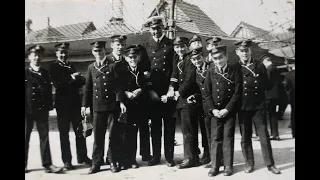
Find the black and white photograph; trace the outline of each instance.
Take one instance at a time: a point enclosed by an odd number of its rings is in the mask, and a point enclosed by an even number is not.
[[[295,180],[295,0],[25,0],[25,180],[32,180],[150,180],[208,180],[212,179],[245,180]]]

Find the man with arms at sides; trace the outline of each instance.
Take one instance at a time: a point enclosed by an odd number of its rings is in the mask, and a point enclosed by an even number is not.
[[[164,124],[164,152],[166,161],[170,164],[172,164],[174,152],[175,119],[172,117],[175,110],[175,103],[168,101],[167,103],[163,103],[160,99],[161,96],[166,94],[170,83],[170,79],[172,71],[173,61],[173,45],[172,40],[168,39],[165,35],[163,31],[164,27],[161,16],[153,16],[146,21],[145,26],[148,27],[151,34],[151,37],[144,43],[148,56],[150,63],[150,73],[146,73],[147,78],[149,76],[148,82],[151,86],[152,91],[149,91],[150,99],[149,109],[148,110],[149,114],[148,115],[151,119],[151,131],[153,155],[152,159],[148,163],[149,167],[160,163],[161,155],[161,147],[162,125],[162,119]]]
[[[79,91],[81,87],[85,84],[85,78],[78,73],[75,68],[68,60],[69,50],[70,43],[59,43],[55,45],[56,51],[57,61],[52,64],[49,69],[50,74],[52,82],[56,89],[55,102],[55,106],[57,113],[58,123],[58,127],[60,135],[60,140],[62,159],[64,166],[67,170],[71,170],[75,168],[72,164],[72,158],[69,139],[70,123],[72,123],[72,126],[75,133],[76,140],[77,160],[79,164],[84,163],[91,166],[91,160],[87,156],[86,138],[82,135],[81,112],[81,99]]]
[[[240,62],[235,64],[240,68],[242,79],[242,84],[243,86],[241,104],[241,109],[238,114],[238,117],[240,125],[240,131],[242,136],[241,141],[241,145],[242,151],[245,161],[245,173],[249,173],[253,172],[254,168],[254,159],[252,143],[252,126],[253,122],[256,126],[258,136],[259,135],[262,152],[265,164],[267,166],[268,170],[275,174],[280,174],[280,170],[275,167],[272,153],[272,149],[266,124],[266,103],[265,92],[269,85],[268,77],[266,69],[264,65],[260,61],[256,60],[251,57],[251,51],[250,47],[253,41],[250,40],[242,40],[234,43],[236,47],[236,54],[240,57]]]
[[[52,86],[50,78],[48,71],[41,67],[41,62],[45,50],[42,46],[36,45],[28,48],[28,58],[30,61],[30,66],[25,69],[25,173],[29,172],[27,169],[28,156],[29,148],[30,137],[32,130],[34,126],[34,122],[36,122],[37,130],[39,134],[40,142],[40,151],[41,155],[42,165],[45,169],[45,173],[57,173],[61,172],[64,168],[59,168],[53,165],[51,155],[49,140],[49,111],[53,109],[52,96]]]
[[[215,176],[219,173],[219,169],[221,165],[221,160],[223,157],[224,171],[224,175],[228,176],[232,175],[234,151],[234,141],[235,127],[236,115],[239,109],[239,102],[242,88],[241,85],[241,75],[238,67],[228,64],[228,59],[225,45],[218,45],[211,49],[211,53],[214,67],[209,69],[206,76],[204,84],[204,94],[207,112],[211,115],[211,158],[212,162],[211,169],[208,174],[210,176]]]
[[[273,64],[270,57],[266,55],[263,55],[260,59],[260,60],[265,66],[266,67],[269,81],[271,88],[266,90],[266,99],[267,117],[268,121],[269,119],[271,132],[270,140],[280,140],[279,134],[278,125],[279,116],[277,112],[277,108],[276,108],[280,99],[280,83],[281,85],[280,78],[280,72],[277,68],[277,66]]]
[[[86,111],[92,104],[93,114],[93,132],[94,138],[92,160],[92,165],[88,173],[91,174],[96,173],[100,171],[101,162],[103,161],[106,129],[109,129],[109,150],[108,156],[110,163],[110,168],[112,173],[118,172],[120,169],[117,164],[118,158],[118,143],[121,141],[118,128],[118,121],[119,112],[125,113],[126,109],[124,103],[120,101],[121,92],[119,88],[118,78],[117,77],[114,68],[116,64],[105,57],[105,41],[97,41],[91,43],[92,47],[92,53],[95,57],[96,61],[88,66],[86,81],[81,111],[83,117],[86,115]]]
[[[202,143],[202,147],[204,148],[203,155],[200,161],[202,164],[206,164],[210,162],[210,157],[209,144],[208,140],[207,135],[205,124],[203,109],[201,106],[199,106],[196,111],[197,111],[198,121],[199,121],[198,123],[200,127]],[[202,48],[202,41],[199,35],[193,35],[189,40],[189,49],[196,49],[201,46]],[[198,143],[196,145],[198,149],[198,153],[200,154],[201,152],[198,146]],[[196,129],[197,131],[197,136],[198,136],[198,129]],[[197,143],[198,141],[198,139],[197,137]]]

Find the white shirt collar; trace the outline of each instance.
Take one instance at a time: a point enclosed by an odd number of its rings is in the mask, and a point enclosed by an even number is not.
[[[153,38],[157,43],[159,39],[159,42],[162,40],[165,34],[163,33],[160,38],[157,38],[153,37]]]
[[[129,66],[132,72],[136,72],[137,67],[133,68]]]
[[[224,74],[227,66],[227,64],[223,67],[222,67]],[[217,67],[220,71],[221,69],[222,68],[217,66]]]
[[[36,66],[30,63],[30,66],[33,70],[38,72],[40,70],[40,66]]]
[[[120,56],[113,52],[112,53],[114,57],[115,57],[118,62],[120,58]]]

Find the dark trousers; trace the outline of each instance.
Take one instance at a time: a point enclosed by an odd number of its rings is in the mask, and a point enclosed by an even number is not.
[[[273,137],[279,136],[278,123],[278,113],[276,112],[276,108],[278,100],[276,99],[267,99],[266,101],[267,113],[267,117],[269,121],[270,125],[271,132],[271,136],[275,136]]]
[[[197,114],[195,109],[193,105],[189,105],[188,108],[178,109],[178,115],[181,122],[181,128],[183,136],[184,154],[184,159],[187,159],[191,161],[198,161],[199,159],[197,151],[197,142],[198,144],[197,137],[197,133],[198,123]]]
[[[221,166],[222,160],[223,159],[224,166],[233,166],[234,148],[235,123],[236,115],[234,114],[229,114],[224,118],[211,117],[211,145],[210,152],[212,163],[212,167],[214,167],[218,168]]]
[[[119,113],[112,111],[104,111],[102,112],[94,112],[93,115],[93,131],[94,141],[93,145],[92,164],[95,165],[100,165],[100,164],[103,160],[104,155],[105,139],[105,135],[108,128],[109,132],[109,137],[108,154],[107,156],[110,162],[111,163],[115,163],[118,159],[118,153],[120,152],[117,152],[119,146],[119,142],[121,142],[121,137],[118,129],[119,129],[120,124],[117,120],[118,116]]]
[[[294,99],[290,101],[291,111],[291,125],[292,135],[295,139],[295,101]]]
[[[73,130],[75,134],[76,146],[77,157],[78,163],[87,159],[87,155],[86,140],[82,134],[82,126],[81,121],[82,121],[80,112],[80,108],[78,109],[61,109],[57,108],[58,127],[60,135],[60,143],[61,147],[62,159],[64,163],[71,163],[72,159],[71,151],[70,146],[69,135],[70,127],[70,123],[72,124]]]
[[[50,148],[49,139],[49,132],[48,115],[49,117],[48,111],[42,111],[40,112],[31,114],[27,112],[25,119],[25,167],[27,166],[28,158],[29,147],[30,137],[34,124],[34,120],[36,122],[37,130],[39,134],[40,142],[40,151],[42,163],[42,166],[45,167],[52,165],[52,161]]]
[[[140,155],[143,156],[149,156],[150,154],[150,133],[148,121],[147,115],[141,118],[139,123],[138,126],[139,133],[140,147]],[[145,112],[141,112],[144,114],[145,115]]]
[[[173,114],[174,106],[170,102],[164,103],[159,102],[161,103],[155,103],[152,105],[151,116],[151,131],[153,155],[156,158],[161,158],[161,148],[162,126],[162,121],[163,119],[164,129],[164,149],[165,157],[166,161],[173,160],[174,154],[174,149],[175,127],[175,120],[172,116]]]
[[[198,115],[198,122],[200,127],[201,137],[202,142],[202,146],[204,149],[208,149],[209,148],[208,137],[206,125],[205,119],[204,115]],[[198,136],[198,128],[196,129],[197,133],[197,138]],[[198,143],[198,137],[197,139],[197,145]],[[197,146],[198,148],[198,145]]]
[[[258,135],[259,135],[262,152],[265,165],[274,165],[274,162],[270,140],[267,128],[266,114],[266,110],[264,109],[258,109],[260,110],[246,111],[240,111],[238,114],[239,121],[240,127],[240,131],[242,136],[241,141],[241,146],[243,155],[245,160],[245,164],[248,165],[254,166],[254,159],[252,143],[252,120],[256,126]]]

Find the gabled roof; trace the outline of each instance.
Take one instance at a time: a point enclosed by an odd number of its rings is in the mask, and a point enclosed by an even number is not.
[[[183,1],[181,0],[177,0],[175,6],[175,17],[174,17],[176,21],[176,30],[181,31],[190,32],[198,34],[202,34],[214,36],[229,36],[224,32],[223,32],[219,26],[197,6]],[[161,0],[160,2],[152,12],[149,17],[153,16],[158,15],[158,10],[160,14],[164,16],[166,21],[168,20],[170,12],[169,11],[170,8],[167,8],[169,4],[165,1]]]
[[[111,18],[110,22],[102,27],[89,33],[85,36],[86,38],[103,37],[107,37],[111,36],[115,34],[120,34],[125,35],[132,34],[140,32],[141,31],[139,31],[131,26],[132,25],[127,24],[123,19],[119,18]]]
[[[43,42],[65,40],[76,39],[81,37],[87,33],[92,32],[90,31],[96,30],[96,28],[93,23],[94,22],[83,22],[85,23],[80,23],[67,25],[56,27],[52,27],[50,26],[44,29],[37,30],[32,32],[26,36],[26,42],[30,43],[33,42]]]
[[[250,39],[254,39],[269,40],[273,39],[273,38],[270,34],[270,32],[260,28],[254,26],[249,24],[242,21],[239,24],[231,34],[230,36],[233,37],[237,37]],[[241,30],[248,31],[248,33],[240,34],[239,34]]]

